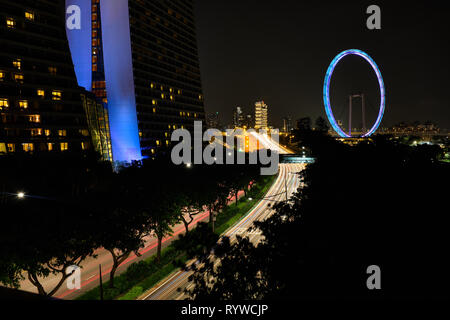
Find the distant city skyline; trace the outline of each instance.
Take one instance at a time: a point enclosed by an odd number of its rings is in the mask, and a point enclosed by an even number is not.
[[[286,0],[281,2],[248,0],[244,1],[203,1],[197,0],[195,4],[200,61],[205,99],[206,113],[219,112],[224,123],[232,123],[232,109],[239,105],[246,111],[259,99],[263,99],[270,107],[270,124],[282,128],[282,119],[287,116],[296,119],[309,116],[313,119],[325,115],[322,97],[322,88],[326,70],[332,59],[341,51],[353,48],[363,50],[372,56],[381,69],[386,85],[386,113],[380,127],[390,127],[400,122],[431,121],[443,128],[450,128],[450,105],[446,92],[450,86],[449,73],[450,42],[446,36],[448,9],[447,4],[421,1],[413,3],[397,2],[377,2],[382,11],[382,30],[371,31],[366,28],[366,9],[372,3],[366,0],[358,3],[308,3]],[[337,116],[347,107],[348,95],[363,92],[367,97],[368,125],[374,121],[372,112],[379,102],[379,94],[375,76],[367,63],[357,57],[348,57],[338,66],[332,80],[331,100]],[[340,117],[346,125],[347,114]],[[355,119],[361,117],[355,113]]]

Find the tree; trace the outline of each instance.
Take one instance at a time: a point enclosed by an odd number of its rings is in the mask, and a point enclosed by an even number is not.
[[[66,202],[62,203],[38,199],[25,199],[19,203],[17,202],[2,207],[3,220],[8,227],[3,233],[5,237],[1,242],[1,252],[8,264],[6,268],[9,283],[15,286],[22,276],[19,270],[25,272],[29,281],[35,286],[40,295],[53,296],[60,288],[70,275],[66,271],[71,265],[81,267],[81,263],[89,256],[92,256],[94,251],[97,247],[90,224],[89,217],[83,214],[87,209],[75,203]],[[45,288],[40,281],[51,274],[59,276],[58,282],[52,288]]]
[[[329,127],[326,120],[322,117],[318,117],[315,124],[316,124],[316,130],[323,133],[327,133],[329,131]]]
[[[172,228],[174,224],[178,221],[178,217],[176,211],[171,205],[170,199],[167,198],[163,200],[159,199],[158,206],[151,208],[149,212],[152,223],[152,229],[156,236],[158,241],[157,246],[157,254],[156,261],[159,263],[161,260],[162,242],[163,238],[172,234],[173,232]]]
[[[121,208],[116,208],[112,210],[105,211],[97,217],[97,224],[100,230],[97,234],[99,239],[99,244],[109,252],[112,256],[113,264],[109,275],[110,279],[109,286],[113,289],[115,274],[119,266],[134,252],[136,256],[140,256],[139,251],[145,244],[144,238],[148,233],[148,229],[146,225],[147,217],[142,215],[141,211],[127,211]]]
[[[297,129],[301,131],[311,131],[311,118],[309,117],[304,117],[306,118],[301,118],[297,120]]]
[[[174,247],[178,250],[186,253],[187,260],[197,257],[200,259],[206,255],[209,255],[210,251],[216,244],[220,237],[210,229],[207,223],[200,222],[194,230],[181,236],[173,242]]]
[[[97,244],[94,236],[90,205],[85,200],[86,196],[112,166],[99,161],[96,154],[82,154],[62,153],[53,155],[43,154],[19,154],[0,157],[0,174],[2,178],[2,191],[11,195],[2,198],[0,210],[2,214],[2,224],[9,227],[2,230],[0,242],[2,261],[0,265],[0,281],[16,288],[25,275],[37,289],[40,295],[53,296],[69,276],[66,272],[70,265],[80,266],[87,256],[92,256]],[[49,288],[42,285],[42,279],[53,273],[60,278],[55,285]],[[12,194],[22,189],[26,194],[25,198],[19,199]]]
[[[189,226],[193,223],[196,216],[204,212],[204,207],[206,203],[204,195],[199,189],[200,186],[195,184],[194,180],[193,183],[195,185],[187,186],[178,192],[177,201],[180,203],[179,208],[179,218],[182,222],[184,224],[186,233],[190,232],[189,231]]]

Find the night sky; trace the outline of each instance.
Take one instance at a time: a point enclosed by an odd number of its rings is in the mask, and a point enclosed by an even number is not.
[[[433,121],[443,128],[450,128],[450,105],[448,97],[450,92],[450,42],[449,29],[450,13],[448,1],[353,1],[304,1],[280,0],[276,1],[258,0],[196,0],[196,16],[199,51],[206,113],[219,112],[223,124],[231,123],[233,108],[240,105],[248,112],[253,112],[254,102],[262,98],[269,106],[269,124],[280,128],[282,118],[289,115],[293,120],[307,116],[313,117],[325,116],[322,97],[322,90],[325,73],[332,59],[340,52],[347,49],[359,49],[368,53],[375,61],[381,70],[386,88],[386,114],[381,126],[386,127],[402,121]],[[331,97],[335,118],[344,120],[344,126],[348,117],[348,94],[362,92],[367,96],[368,125],[374,123],[379,104],[379,91],[376,77],[369,64],[359,57],[346,57],[337,67],[332,80]],[[368,30],[366,26],[366,8],[372,4],[380,5],[382,13],[382,30]],[[359,119],[359,108],[355,107],[354,117]]]

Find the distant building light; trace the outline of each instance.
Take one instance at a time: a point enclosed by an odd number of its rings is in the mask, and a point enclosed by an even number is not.
[[[16,23],[14,19],[12,18],[7,18],[6,21],[7,27],[10,28],[15,28]]]
[[[35,17],[33,12],[26,11],[25,14],[25,18],[31,21],[34,21]]]

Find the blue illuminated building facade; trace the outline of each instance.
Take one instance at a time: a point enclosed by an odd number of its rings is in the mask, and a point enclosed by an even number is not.
[[[180,0],[157,1],[152,0],[66,0],[67,26],[67,33],[79,85],[92,92],[108,111],[111,138],[113,161],[126,162],[150,157],[169,151],[171,132],[179,128],[192,129],[194,121],[205,119],[198,58],[192,1]],[[77,14],[81,21],[73,20],[77,18]]]

